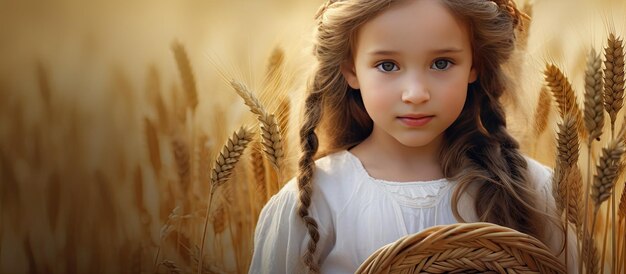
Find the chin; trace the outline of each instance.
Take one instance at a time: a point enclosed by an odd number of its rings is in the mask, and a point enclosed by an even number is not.
[[[404,146],[414,148],[427,146],[432,143],[435,139],[436,136],[422,136],[416,137],[414,136],[412,137],[396,138],[396,140]]]

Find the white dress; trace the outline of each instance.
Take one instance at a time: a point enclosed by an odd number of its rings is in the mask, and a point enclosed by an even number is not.
[[[406,235],[416,233],[432,226],[457,223],[451,208],[451,199],[456,183],[445,179],[415,182],[393,182],[372,178],[367,172],[357,157],[345,150],[326,156],[316,161],[317,168],[314,176],[312,202],[308,213],[317,220],[320,236],[315,257],[321,261],[321,273],[352,273],[377,249]],[[297,212],[298,200],[297,180],[293,178],[279,192],[270,199],[261,212],[255,232],[254,251],[249,273],[305,273],[305,266],[301,259],[305,252],[309,237],[304,225]],[[547,199],[546,206],[555,202],[549,202],[551,170],[535,161],[527,157],[530,179],[536,182],[541,195]],[[464,194],[459,201],[460,215],[467,221],[478,221],[473,209],[472,194]]]

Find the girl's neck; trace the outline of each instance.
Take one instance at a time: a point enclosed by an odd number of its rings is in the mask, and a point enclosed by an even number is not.
[[[374,131],[372,134],[362,142],[350,150],[352,154],[356,156],[360,160],[367,171],[372,177],[383,180],[403,182],[428,181],[443,178],[443,174],[440,166],[439,157],[439,152],[443,138],[439,136],[430,143],[424,146],[414,147],[409,147],[402,144],[392,138],[380,138]]]

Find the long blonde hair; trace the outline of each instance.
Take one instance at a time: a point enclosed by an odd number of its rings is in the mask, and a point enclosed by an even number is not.
[[[514,28],[521,22],[521,14],[510,0],[440,0],[446,7],[469,27],[474,64],[479,79],[468,86],[468,95],[460,117],[444,132],[444,145],[440,154],[441,167],[446,177],[459,182],[459,186],[453,194],[452,207],[455,217],[461,221],[457,206],[460,196],[470,183],[481,183],[475,202],[476,212],[480,220],[509,227],[546,241],[539,228],[542,221],[539,211],[532,204],[537,198],[532,185],[527,178],[527,163],[519,151],[519,145],[507,131],[504,111],[499,99],[506,90],[507,79],[501,66],[511,55],[515,46]],[[308,88],[305,104],[304,121],[300,131],[301,148],[303,153],[299,161],[298,184],[300,193],[298,211],[307,228],[311,238],[303,261],[312,272],[319,272],[319,263],[315,258],[316,245],[320,237],[316,220],[309,215],[308,209],[311,203],[313,174],[315,169],[314,159],[318,156],[319,144],[318,131],[327,143],[327,150],[324,154],[349,148],[363,141],[372,131],[373,123],[365,110],[359,91],[350,88],[340,71],[340,66],[352,57],[352,46],[359,27],[394,4],[403,0],[345,0],[341,1],[329,1],[322,6],[316,15],[317,25],[314,53],[318,64]]]

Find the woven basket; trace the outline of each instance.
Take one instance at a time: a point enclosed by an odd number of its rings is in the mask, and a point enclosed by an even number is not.
[[[362,274],[367,273],[566,273],[564,265],[553,255],[545,245],[533,237],[512,229],[488,223],[463,223],[450,225],[432,227],[416,234],[406,236],[377,250],[360,266],[356,273]]]

